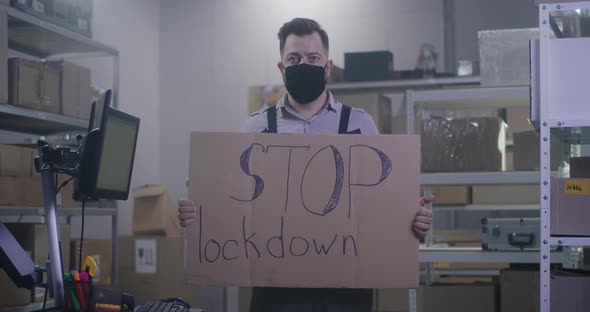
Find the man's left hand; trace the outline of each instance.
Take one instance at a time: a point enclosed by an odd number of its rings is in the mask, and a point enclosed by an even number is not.
[[[413,229],[415,233],[418,238],[423,239],[428,231],[431,227],[432,223],[432,211],[424,207],[426,204],[430,203],[435,199],[432,195],[420,198],[420,207],[417,212],[413,224]]]

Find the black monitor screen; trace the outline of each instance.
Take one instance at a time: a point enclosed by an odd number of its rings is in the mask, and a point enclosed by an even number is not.
[[[133,165],[139,125],[139,119],[109,107],[106,117],[101,126],[103,136],[102,151],[99,161],[99,167],[96,185],[96,196],[103,198],[126,200],[129,192],[129,188]]]

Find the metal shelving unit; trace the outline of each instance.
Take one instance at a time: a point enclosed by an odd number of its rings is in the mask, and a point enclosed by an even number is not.
[[[426,262],[473,263],[501,263],[505,262],[516,263],[539,263],[540,259],[538,250],[510,251],[485,251],[478,247],[468,248],[470,247],[451,247],[443,248],[421,247],[419,260],[422,262]],[[562,259],[562,251],[553,251],[551,254],[551,263],[561,263]]]
[[[480,84],[480,76],[470,76],[468,77],[460,77],[438,78],[425,79],[405,80],[379,81],[361,82],[352,82],[336,83],[328,85],[327,87],[330,91],[339,92],[379,92],[404,91],[408,89],[423,88],[438,88],[451,86],[478,85]]]
[[[475,87],[433,90],[406,90],[406,99],[407,134],[413,134],[415,113],[418,107],[423,108],[468,109],[473,108],[503,108],[513,106],[528,106],[530,102],[530,91],[528,86],[502,87]],[[514,251],[485,251],[480,248],[431,248],[433,231],[429,231],[426,241],[426,245],[420,248],[420,261],[428,264],[425,271],[426,281],[430,281],[430,275],[437,275],[441,271],[433,269],[431,263],[435,262],[476,263],[540,263],[542,259],[536,250]],[[432,173],[421,174],[420,183],[425,186],[425,193],[429,194],[431,186],[450,185],[536,185],[542,175],[539,171],[523,172],[515,171],[513,172],[466,172]],[[498,211],[515,210],[522,211],[539,211],[540,205],[466,205],[464,206],[437,206],[433,209],[461,210]],[[564,258],[562,251],[554,251],[547,254],[547,263],[562,263]],[[497,274],[499,270],[489,270],[463,271],[451,270],[447,274],[472,275],[476,273]],[[410,290],[410,301],[414,300]]]
[[[539,6],[539,29],[540,33],[538,63],[537,71],[532,71],[531,81],[536,82],[531,85],[534,97],[531,105],[539,113],[541,175],[539,181],[541,189],[541,213],[540,286],[540,312],[551,312],[551,270],[549,255],[552,246],[590,246],[590,237],[556,237],[551,235],[551,176],[548,168],[551,159],[549,138],[552,134],[569,144],[590,144],[590,119],[588,115],[586,74],[590,66],[590,61],[586,58],[590,51],[590,38],[584,37],[571,37],[566,39],[556,38],[555,34],[550,25],[550,20],[555,16],[567,14],[576,17],[582,12],[590,10],[590,1],[554,4],[543,4]],[[563,81],[555,77],[568,77],[567,81]]]
[[[113,69],[112,103],[114,107],[118,107],[119,71],[119,53],[116,49],[64,28],[4,5],[0,3],[0,21],[6,21],[6,25],[1,25],[0,31],[6,31],[8,40],[7,44],[8,49],[44,60],[50,61],[85,58],[108,57],[112,59]],[[56,114],[37,111],[8,104],[0,104],[0,130],[0,134],[2,143],[23,144],[30,144],[35,143],[35,138],[52,136],[67,132],[77,131],[86,129],[88,121]],[[113,241],[112,278],[113,284],[117,284],[118,272],[118,241],[117,210],[116,206],[108,208],[85,208],[85,216],[110,216],[112,220],[112,243]],[[0,216],[28,216],[43,222],[45,213],[45,208],[27,207],[10,207],[0,206]],[[34,303],[30,305],[0,309],[3,312],[17,312],[42,310],[42,303]],[[79,208],[58,209],[58,216],[69,218],[75,216],[80,216],[83,211]],[[52,299],[47,307],[52,307]]]

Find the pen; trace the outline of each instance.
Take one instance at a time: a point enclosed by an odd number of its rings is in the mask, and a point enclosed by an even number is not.
[[[73,271],[72,274],[73,278],[75,282],[75,286],[81,306],[84,311],[86,310],[86,303],[85,296],[83,288],[82,283],[80,283],[81,279],[80,280],[80,275],[77,271]]]

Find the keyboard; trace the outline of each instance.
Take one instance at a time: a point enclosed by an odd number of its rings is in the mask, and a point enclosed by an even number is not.
[[[189,312],[189,308],[187,306],[180,303],[174,302],[150,301],[149,301],[137,308],[136,312]]]

